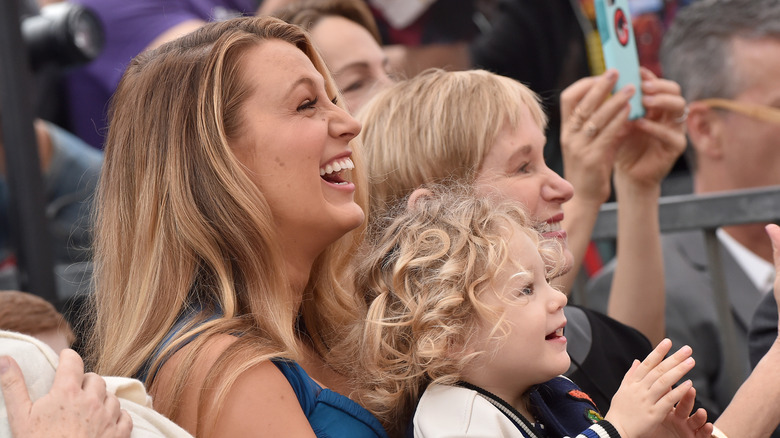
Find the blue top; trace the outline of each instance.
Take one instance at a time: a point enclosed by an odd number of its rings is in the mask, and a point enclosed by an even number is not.
[[[294,391],[301,407],[311,427],[318,438],[388,438],[380,422],[367,410],[349,398],[327,388],[323,388],[316,382],[294,361],[282,358],[275,358],[271,360],[282,373]],[[174,326],[157,349],[153,356],[148,359],[139,371],[137,377],[145,383],[149,376],[150,366],[154,359],[186,324],[198,311],[186,313]],[[171,351],[162,360],[152,377],[175,352]],[[183,347],[193,340],[195,335],[180,343],[177,350]],[[212,315],[203,322],[212,320],[220,315]]]
[[[323,388],[312,379],[296,362],[282,359],[271,360],[285,376],[296,394],[301,407],[317,437],[321,438],[332,437],[388,437],[379,421],[367,410],[349,398],[327,388]]]

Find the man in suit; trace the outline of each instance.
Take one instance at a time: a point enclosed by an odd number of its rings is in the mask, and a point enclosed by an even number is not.
[[[687,115],[679,120],[686,122],[691,146],[686,154],[692,172],[694,192],[700,194],[780,184],[780,74],[780,4],[775,0],[706,0],[697,2],[679,12],[664,38],[661,51],[661,59],[664,75],[680,84],[684,96],[689,103]],[[697,366],[685,377],[692,379],[699,399],[714,421],[734,395],[735,385],[728,383],[724,365],[728,357],[738,357],[736,373],[740,383],[749,373],[747,334],[751,318],[761,299],[771,289],[774,273],[771,244],[764,229],[765,223],[723,227],[717,230],[736,343],[727,351],[723,324],[716,313],[703,234],[697,231],[672,234],[663,237],[666,290],[666,320],[667,334],[678,348],[686,344],[692,347]],[[606,303],[612,269],[606,269],[589,284],[589,303]]]

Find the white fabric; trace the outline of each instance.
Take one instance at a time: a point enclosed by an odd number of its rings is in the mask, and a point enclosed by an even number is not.
[[[431,6],[436,0],[369,0],[370,4],[381,11],[388,22],[394,29],[403,29],[411,24]]]
[[[132,438],[193,438],[190,434],[162,415],[153,410],[151,398],[140,381],[122,377],[104,377],[108,392],[115,394],[119,399],[121,407],[129,413],[133,422]],[[0,331],[0,355],[7,355],[13,357],[22,369],[31,399],[34,401],[46,394],[52,385],[56,368],[58,364],[58,358],[52,349],[37,339],[18,333],[7,331]],[[11,438],[4,399],[0,390],[0,438]]]
[[[765,260],[757,255],[737,241],[721,228],[716,230],[716,234],[719,240],[730,253],[758,290],[765,294],[772,289],[775,276],[775,270],[773,264]]]
[[[517,428],[507,417],[475,391],[465,388],[445,385],[431,384],[425,391],[421,398],[414,416],[414,438],[451,438],[458,437],[481,438],[511,437],[522,438],[522,434]]]

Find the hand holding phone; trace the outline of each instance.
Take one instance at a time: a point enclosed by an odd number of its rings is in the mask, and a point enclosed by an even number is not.
[[[613,68],[618,70],[619,76],[613,92],[616,92],[629,84],[634,84],[636,92],[630,101],[631,110],[628,119],[636,119],[644,116],[645,111],[642,105],[641,80],[639,68],[639,61],[634,32],[631,22],[627,0],[594,0],[597,24],[601,40],[605,64],[607,69]]]

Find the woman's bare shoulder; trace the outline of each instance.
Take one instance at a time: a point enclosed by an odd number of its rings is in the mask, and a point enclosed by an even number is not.
[[[173,420],[191,433],[195,434],[198,418],[208,430],[200,431],[199,436],[215,436],[269,437],[274,436],[313,437],[314,434],[301,408],[296,395],[286,378],[270,360],[261,361],[241,372],[226,394],[223,404],[216,418],[202,419],[198,412],[198,401],[210,370],[231,345],[239,339],[234,336],[225,334],[212,336],[204,345],[200,353],[195,357],[191,373],[187,380],[179,402],[179,412]],[[179,363],[187,354],[191,344],[184,347],[170,358],[163,366],[158,376],[157,390],[162,391],[172,383],[173,373]],[[212,397],[216,396],[216,391],[206,391]],[[237,363],[237,368],[242,365]]]

